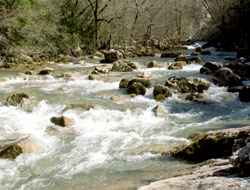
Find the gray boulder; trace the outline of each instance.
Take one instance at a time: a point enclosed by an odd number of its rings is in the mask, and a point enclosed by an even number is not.
[[[213,79],[214,84],[221,86],[234,86],[241,85],[242,83],[242,78],[234,73],[233,72],[231,69],[227,68],[220,68],[222,69],[218,69],[215,73]]]

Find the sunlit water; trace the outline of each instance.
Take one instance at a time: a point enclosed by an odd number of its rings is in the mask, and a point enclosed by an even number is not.
[[[131,73],[116,73],[116,75],[106,76],[107,80],[101,81],[88,81],[88,75],[96,65],[101,66],[100,64],[90,63],[84,66],[69,64],[50,64],[56,71],[55,76],[38,76],[35,80],[30,78],[32,76],[20,77],[15,77],[15,74],[23,70],[16,69],[1,71],[1,79],[5,78],[0,84],[0,100],[14,92],[24,92],[38,102],[31,113],[16,107],[0,106],[0,140],[5,139],[8,135],[17,134],[31,134],[31,139],[40,142],[44,153],[40,155],[32,154],[22,154],[15,160],[0,160],[0,189],[8,189],[13,190],[20,189],[24,190],[35,189],[39,190],[46,189],[50,190],[113,189],[135,189],[152,181],[158,180],[190,169],[192,164],[176,160],[167,156],[161,156],[159,152],[167,152],[174,147],[189,142],[187,136],[196,131],[204,131],[216,129],[243,126],[249,124],[249,104],[239,102],[237,94],[227,93],[227,88],[211,85],[210,89],[206,91],[204,100],[214,103],[206,105],[188,102],[177,94],[161,103],[155,101],[152,94],[154,88],[148,89],[145,96],[140,96],[117,103],[112,101],[111,97],[115,95],[125,95],[126,93],[123,89],[119,89],[119,81],[123,78],[131,78],[146,71],[154,73],[153,85],[163,85],[169,77],[176,75],[186,77],[190,76],[210,78],[199,73],[201,66],[197,64],[186,65],[183,70],[173,71],[162,68],[145,69],[144,65],[152,59],[161,62],[174,61],[170,59],[165,59],[154,57],[132,58],[141,64],[141,69]],[[63,133],[50,133],[45,129],[52,124],[49,118],[62,115],[75,119],[75,125]],[[221,53],[215,52],[209,56],[202,56],[204,61],[212,61],[225,62],[225,57],[235,57],[235,53]],[[156,117],[152,110],[157,104],[162,104],[168,113],[166,118]],[[68,81],[56,76],[65,71],[77,72],[81,74],[76,79]],[[75,109],[63,110],[69,104],[75,105]],[[105,68],[110,68],[110,65],[101,65]]]

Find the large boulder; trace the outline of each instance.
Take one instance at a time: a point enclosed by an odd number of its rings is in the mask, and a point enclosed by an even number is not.
[[[234,142],[237,139],[242,137],[242,133],[246,131],[250,132],[250,127],[248,126],[249,127],[237,128],[214,131],[200,134],[189,144],[186,146],[178,149],[170,153],[174,157],[181,158],[189,161],[196,162],[200,162],[213,158],[218,158],[223,157],[230,156],[232,153]]]
[[[184,93],[188,93],[197,92],[201,93],[205,90],[206,90],[210,87],[210,83],[208,80],[201,78],[190,77],[186,78],[185,77],[173,76],[174,77],[170,77],[166,83],[165,86],[167,86],[173,90],[175,92]]]
[[[159,86],[155,86],[153,92],[153,94],[156,100],[160,100],[160,101],[165,99],[166,97],[170,97],[172,96],[172,92],[169,88],[164,86],[158,85]]]
[[[26,94],[22,92],[19,92],[12,94],[7,97],[3,100],[3,104],[6,106],[16,106],[21,105],[24,100],[25,99],[29,99],[29,96]]]
[[[249,65],[242,63],[230,63],[232,64],[227,64],[226,67],[230,68],[233,72],[241,77],[248,77],[249,79],[250,75],[250,65]]]
[[[126,79],[122,79],[119,84],[119,88],[128,88],[130,80]]]
[[[223,67],[225,68],[218,69],[215,73],[213,79],[214,84],[221,86],[234,86],[241,85],[242,83],[242,78],[234,73],[233,72],[231,69],[227,68]]]
[[[134,68],[130,66],[128,62],[120,61],[113,63],[112,70],[112,71],[117,72],[131,72],[135,69]]]
[[[183,69],[183,66],[186,65],[186,62],[182,61],[178,61],[173,63],[167,68],[170,70],[178,70]]]
[[[64,116],[60,116],[62,117],[53,117],[49,120],[56,125],[63,127],[70,126],[74,125],[75,123],[74,119],[68,118]]]
[[[146,89],[144,85],[138,82],[135,82],[127,88],[127,93],[130,94],[141,95],[145,95],[146,91]]]
[[[128,86],[128,87],[132,85],[134,83],[140,83],[147,88],[151,88],[152,86],[152,84],[150,80],[146,79],[133,79],[129,81]]]
[[[123,58],[123,54],[120,52],[116,50],[112,49],[110,50],[106,52],[105,51],[104,57],[105,55],[105,62],[108,63],[112,63],[118,61],[118,60]]]
[[[215,73],[215,71],[223,67],[223,64],[222,63],[212,62],[206,62],[203,67],[208,68],[210,70],[211,70],[212,73]]]

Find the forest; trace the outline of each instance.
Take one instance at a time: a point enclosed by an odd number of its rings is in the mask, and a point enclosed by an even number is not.
[[[123,45],[135,42],[146,46],[157,40],[157,47],[160,51],[169,46],[187,41],[201,40],[226,44],[227,49],[234,49],[242,48],[249,49],[250,33],[248,25],[249,21],[250,0],[121,0],[123,1],[115,0],[0,0],[0,57],[2,62],[6,61],[12,62],[22,55],[27,55],[33,57],[39,57],[44,56],[48,57],[63,54],[74,55],[75,48],[80,48],[87,54],[99,49],[108,49],[115,44]]]

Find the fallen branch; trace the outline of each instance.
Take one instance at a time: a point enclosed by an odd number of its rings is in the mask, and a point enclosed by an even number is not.
[[[17,144],[22,141],[30,137],[31,135],[30,133],[29,135],[21,137],[14,141],[8,144],[7,144],[0,148],[0,153],[5,150],[14,145]]]

